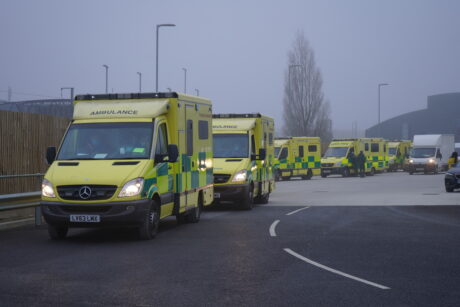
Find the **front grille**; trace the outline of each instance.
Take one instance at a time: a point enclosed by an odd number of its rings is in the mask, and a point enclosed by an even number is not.
[[[225,183],[229,180],[230,176],[229,174],[214,174],[214,183],[218,183],[217,184],[221,183]]]
[[[111,206],[60,206],[61,210],[67,213],[103,213],[108,212],[111,208]]]
[[[62,199],[69,200],[91,201],[98,200],[103,200],[111,198],[114,194],[118,186],[106,185],[68,185],[66,186],[58,186],[57,189],[59,195]],[[87,193],[81,193],[85,191]]]
[[[323,163],[322,162],[321,167],[333,167],[334,165],[334,163]]]

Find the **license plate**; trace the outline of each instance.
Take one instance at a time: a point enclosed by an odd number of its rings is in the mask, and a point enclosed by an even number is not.
[[[323,173],[331,173],[331,170],[323,170]]]
[[[220,198],[220,193],[214,193],[214,198]]]
[[[96,223],[100,222],[100,216],[98,215],[70,215],[70,222],[74,222],[91,223]]]
[[[416,168],[416,171],[423,171],[425,169],[423,168]]]

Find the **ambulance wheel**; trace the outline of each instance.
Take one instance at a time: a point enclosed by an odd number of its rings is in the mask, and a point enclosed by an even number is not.
[[[375,168],[373,167],[372,167],[370,172],[369,175],[370,176],[374,176],[376,171],[375,172]]]
[[[66,238],[68,231],[68,227],[64,226],[57,226],[49,224],[48,225],[48,232],[51,239],[56,240],[61,240]]]
[[[260,204],[268,204],[269,200],[269,197],[270,193],[265,193],[267,194],[258,197],[257,199],[257,203]]]
[[[342,172],[342,177],[348,177],[350,176],[350,172],[348,168],[344,168]]]
[[[287,181],[290,180],[290,177],[286,176],[282,177],[281,177],[283,181]]]
[[[313,175],[311,170],[309,169],[306,176],[302,176],[302,179],[306,180],[310,180],[311,179]]]
[[[278,172],[276,172],[275,177],[275,181],[280,181],[280,177]]]
[[[321,171],[321,176],[322,178],[326,178],[327,176],[327,174],[326,174],[322,172]]]
[[[252,184],[251,184],[248,190],[248,191],[244,197],[241,204],[241,208],[245,210],[252,210],[252,209],[254,206],[253,191],[254,189]]]
[[[157,201],[153,200],[153,201],[148,211],[142,224],[139,228],[138,230],[139,238],[143,240],[148,240],[153,239],[156,235],[158,231],[160,220],[160,207]]]
[[[186,215],[186,221],[189,223],[198,223],[200,219],[201,213],[203,207],[203,203],[201,193],[198,198],[198,203],[196,207],[192,209],[188,215]]]
[[[409,175],[413,175],[414,172],[411,170],[409,171]]]

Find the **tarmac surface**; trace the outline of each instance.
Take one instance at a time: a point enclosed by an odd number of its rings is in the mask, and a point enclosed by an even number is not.
[[[153,241],[138,241],[134,230],[113,230],[71,229],[65,241],[50,241],[45,227],[29,226],[0,231],[0,306],[235,306],[460,306],[460,218],[459,193],[445,193],[443,185],[443,175],[410,175],[403,173],[387,173],[364,178],[316,177],[309,181],[297,180],[279,182],[268,205],[259,205],[251,211],[240,211],[229,205],[212,208],[204,212],[198,224],[177,225],[173,217],[162,221],[159,234]]]

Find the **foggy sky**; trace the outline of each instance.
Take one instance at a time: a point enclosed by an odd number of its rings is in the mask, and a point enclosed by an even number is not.
[[[282,124],[282,109],[283,81],[287,63],[287,53],[298,30],[303,30],[315,52],[317,63],[323,73],[325,97],[331,102],[333,129],[351,129],[352,121],[357,120],[360,131],[377,122],[377,84],[385,82],[392,85],[382,88],[382,120],[426,106],[426,96],[460,90],[460,1],[367,1],[220,1],[216,0],[202,1],[80,0],[76,1],[56,0],[1,0],[0,6],[0,100],[6,100],[8,85],[16,92],[60,97],[60,87],[73,85],[78,93],[103,93],[105,89],[105,71],[102,64],[109,65],[109,92],[138,92],[138,71],[143,73],[143,91],[153,91],[155,83],[155,24],[176,23],[177,27],[160,29],[160,90],[165,92],[167,87],[183,92],[183,67],[188,69],[187,92],[194,94],[196,89],[214,102],[214,113],[235,112],[261,112],[275,118],[278,129]],[[13,100],[36,99],[41,97],[13,94]]]

